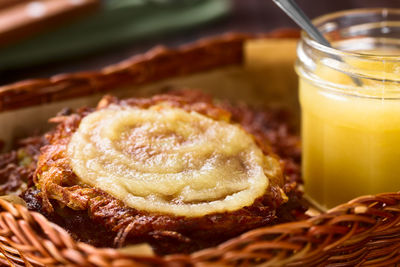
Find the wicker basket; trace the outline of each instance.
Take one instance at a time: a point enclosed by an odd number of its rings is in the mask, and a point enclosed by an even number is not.
[[[96,248],[92,246],[74,241],[67,232],[38,213],[29,211],[25,207],[0,199],[0,263],[12,266],[144,266],[152,265],[195,266],[255,266],[391,266],[400,261],[400,193],[387,193],[382,195],[361,197],[307,220],[256,229],[228,241],[216,247],[199,251],[190,255],[148,256],[133,255],[114,249]],[[230,35],[202,41],[174,50],[157,48],[144,55],[130,59],[97,72],[60,75],[47,79],[26,81],[0,88],[0,111],[21,110],[20,116],[25,112],[32,113],[31,108],[39,108],[37,104],[54,103],[72,98],[92,96],[120,88],[144,85],[177,76],[184,76],[209,70],[244,64],[244,43],[255,36],[239,35]],[[299,33],[291,31],[279,31],[262,37],[297,37]],[[196,62],[196,64],[185,64],[188,62]]]

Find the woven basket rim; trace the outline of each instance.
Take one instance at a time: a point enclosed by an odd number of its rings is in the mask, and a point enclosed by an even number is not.
[[[378,266],[386,266],[400,261],[400,193],[386,193],[373,196],[364,196],[348,202],[320,215],[307,220],[254,229],[217,246],[190,254],[177,254],[165,256],[141,256],[127,255],[117,250],[108,248],[96,248],[87,244],[75,242],[65,230],[49,221],[39,213],[29,211],[24,207],[0,199],[0,263],[4,264],[50,266],[107,266],[174,265],[254,265],[260,263],[270,266],[306,266],[328,264],[344,266],[352,266],[359,264]],[[47,79],[39,79],[24,81],[0,87],[0,111],[17,109],[97,93],[104,93],[126,84],[139,85],[163,79],[167,77],[186,75],[224,66],[243,64],[243,43],[250,38],[265,37],[298,37],[298,30],[284,30],[258,36],[245,34],[230,34],[200,41],[174,49],[158,47],[142,55],[136,56],[114,65],[104,68],[97,72],[84,72],[57,75]],[[199,65],[191,64],[185,68],[178,67],[188,57],[198,59]],[[169,68],[164,62],[177,58],[177,54],[182,61],[176,60],[176,64]],[[206,57],[214,59],[206,61],[202,59]]]
[[[115,249],[105,248],[97,248],[81,242],[75,242],[67,232],[59,226],[49,221],[42,215],[36,212],[28,211],[26,207],[0,199],[0,230],[1,234],[0,249],[3,255],[0,259],[5,264],[4,254],[17,263],[28,263],[46,266],[68,264],[74,266],[125,266],[139,264],[176,265],[193,264],[215,264],[219,266],[228,265],[236,265],[242,263],[251,264],[257,261],[265,261],[272,266],[281,266],[287,264],[291,266],[337,263],[340,258],[352,266],[350,260],[358,257],[358,263],[374,263],[375,267],[399,261],[400,245],[392,246],[400,241],[400,193],[384,193],[379,195],[363,196],[336,207],[327,212],[303,221],[292,222],[258,228],[231,239],[213,248],[206,249],[189,254],[176,254],[164,256],[142,256],[126,254]],[[362,253],[352,252],[356,247],[361,248],[372,246],[372,250]],[[349,255],[342,252],[350,250]],[[380,237],[387,236],[386,240]]]
[[[218,36],[204,38],[194,42],[173,48],[169,48],[162,46],[157,46],[142,54],[135,55],[118,63],[103,68],[97,71],[82,71],[74,73],[57,74],[48,78],[40,78],[24,80],[6,85],[0,87],[0,111],[12,110],[37,105],[90,95],[97,93],[108,93],[117,88],[127,85],[140,85],[165,79],[171,77],[176,77],[200,72],[231,65],[239,65],[243,63],[243,49],[245,40],[260,38],[299,38],[299,30],[287,28],[288,29],[280,29],[267,33],[254,34],[238,33],[231,32]],[[183,64],[189,60],[195,60],[196,64]]]

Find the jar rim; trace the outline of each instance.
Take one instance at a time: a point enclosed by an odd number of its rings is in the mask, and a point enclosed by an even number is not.
[[[316,41],[309,36],[306,32],[302,31],[301,34],[301,39],[305,42],[311,47],[325,53],[342,57],[362,57],[363,59],[376,60],[387,60],[391,61],[394,60],[398,61],[400,59],[400,55],[377,55],[368,53],[364,53],[359,51],[345,51],[334,47],[330,47],[322,44]],[[369,14],[378,14],[380,13],[386,16],[389,14],[395,14],[400,16],[400,8],[360,8],[356,9],[351,9],[334,12],[319,16],[312,20],[313,24],[319,28],[333,19],[342,17],[346,15]]]
[[[400,56],[398,52],[400,48],[400,9],[380,8],[365,8],[340,11],[318,17],[313,21],[321,31],[336,47],[325,46],[313,40],[304,31],[297,48],[297,57],[296,70],[300,77],[304,78],[331,92],[366,98],[381,99],[400,99]],[[327,70],[331,70],[341,75],[333,77]],[[362,86],[354,83],[355,79],[362,81]],[[353,82],[348,82],[348,78],[352,78]]]

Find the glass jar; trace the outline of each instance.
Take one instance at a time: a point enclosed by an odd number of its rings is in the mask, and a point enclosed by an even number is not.
[[[326,47],[310,39],[304,32],[297,48],[298,59],[296,65],[296,70],[300,78],[299,83],[302,126],[302,141],[303,157],[302,168],[306,193],[322,207],[329,208],[348,201],[357,196],[400,190],[400,9],[359,9],[334,13],[317,18],[314,23],[330,42],[333,48]]]

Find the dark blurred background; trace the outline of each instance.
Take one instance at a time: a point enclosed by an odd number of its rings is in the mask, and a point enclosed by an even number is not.
[[[81,71],[82,70],[95,70],[111,64],[116,63],[126,58],[146,51],[152,47],[158,45],[164,45],[170,47],[174,47],[185,43],[192,42],[200,38],[210,36],[221,34],[227,32],[236,32],[255,33],[266,32],[281,27],[297,27],[273,4],[272,0],[231,0],[229,10],[208,21],[182,30],[176,29],[174,31],[160,32],[151,36],[144,37],[129,41],[125,41],[92,51],[85,51],[85,53],[77,56],[59,57],[52,58],[40,63],[32,62],[18,66],[6,67],[1,68],[0,73],[0,83],[2,85],[25,79],[45,77],[60,73]],[[297,2],[311,18],[334,11],[354,8],[377,7],[395,7],[400,8],[400,0],[298,0]],[[0,68],[1,66],[1,55],[0,57]],[[148,16],[151,16],[151,11]]]

